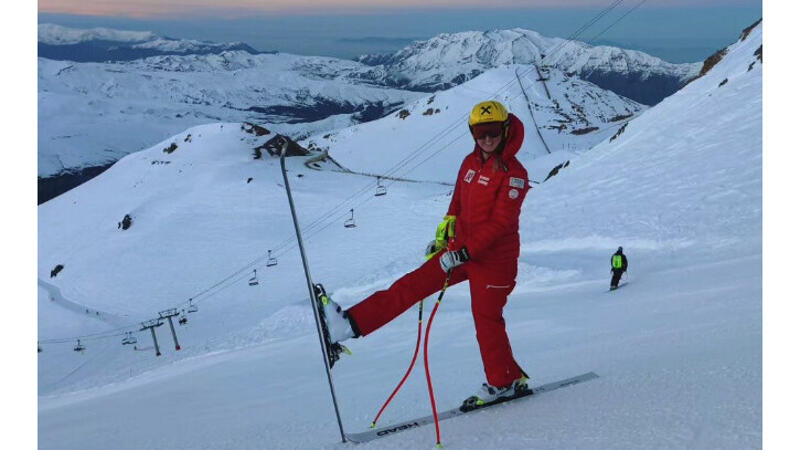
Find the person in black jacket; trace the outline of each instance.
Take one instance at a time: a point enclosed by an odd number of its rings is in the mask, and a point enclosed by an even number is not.
[[[618,287],[620,279],[623,273],[626,272],[628,264],[626,256],[623,253],[623,248],[620,246],[615,253],[611,256],[611,270],[613,274],[610,285],[610,290],[614,290]]]

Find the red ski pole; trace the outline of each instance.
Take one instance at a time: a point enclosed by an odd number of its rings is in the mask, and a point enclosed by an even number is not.
[[[438,449],[442,447],[440,436],[440,431],[437,411],[431,378],[429,369],[428,356],[428,342],[431,326],[436,313],[443,297],[444,293],[448,286],[452,270],[447,272],[447,277],[445,281],[436,303],[432,311],[427,324],[424,345],[424,362],[427,382],[436,431],[437,442],[436,445]]]
[[[371,423],[370,427],[374,429],[379,418],[405,382],[410,374],[415,364],[418,355],[421,336],[423,309],[424,299],[419,304],[418,331],[414,355],[406,372],[402,379],[383,405],[378,413]]]

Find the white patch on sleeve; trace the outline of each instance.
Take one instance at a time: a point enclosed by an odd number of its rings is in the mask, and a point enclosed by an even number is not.
[[[510,199],[517,199],[519,196],[519,191],[516,189],[511,189],[508,194]]]
[[[509,183],[511,187],[513,187],[517,188],[522,189],[525,187],[525,180],[521,178],[511,177],[510,176]]]

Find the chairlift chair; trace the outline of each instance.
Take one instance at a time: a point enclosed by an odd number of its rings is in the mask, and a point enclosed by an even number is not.
[[[126,345],[135,344],[139,341],[138,340],[135,336],[133,336],[132,332],[127,332],[125,337],[124,337],[122,341],[122,345]]]
[[[78,352],[82,352],[85,350],[85,346],[84,346],[81,344],[79,338],[77,341],[77,345],[74,347],[74,351]]]
[[[185,314],[182,314],[178,321],[179,325],[187,325],[185,324],[189,321],[188,320]]]
[[[255,268],[253,271],[253,275],[249,280],[248,284],[251,286],[255,286],[259,284],[259,282],[257,278],[257,272]]]
[[[271,250],[268,250],[268,257],[266,265],[267,267],[271,267],[277,265],[278,263],[277,259],[276,258],[271,256]]]
[[[380,178],[379,176],[377,179],[377,185],[376,189],[375,196],[381,196],[386,195],[387,191],[385,186],[381,185]]]
[[[186,312],[189,313],[193,313],[198,311],[198,309],[197,305],[192,304],[192,299],[189,300],[189,305],[186,309]]]
[[[356,227],[356,225],[354,219],[354,211],[351,207],[350,211],[351,215],[349,219],[347,219],[344,223],[344,227],[347,228],[352,228]]]

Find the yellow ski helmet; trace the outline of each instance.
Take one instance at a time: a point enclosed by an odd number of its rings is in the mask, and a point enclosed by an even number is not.
[[[470,113],[469,120],[469,128],[471,133],[473,133],[473,126],[494,123],[501,123],[503,127],[503,141],[508,137],[510,121],[508,111],[500,102],[491,100],[480,102],[474,106]]]
[[[499,101],[484,101],[475,105],[472,110],[469,117],[469,127],[480,124],[496,122],[506,123],[509,117],[508,112],[504,106]]]

